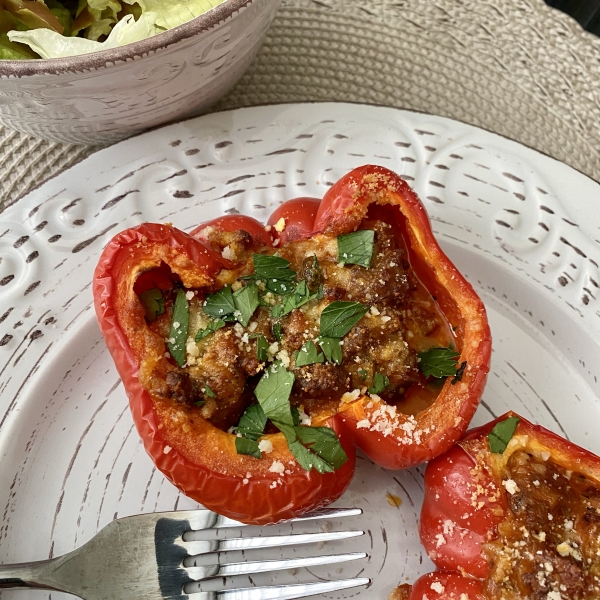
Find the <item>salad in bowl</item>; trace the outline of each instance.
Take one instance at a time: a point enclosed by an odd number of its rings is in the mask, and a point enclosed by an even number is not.
[[[204,13],[220,4],[222,0],[5,0],[0,1],[0,60],[18,60],[42,58],[59,58],[110,49],[141,40],[178,26]]]

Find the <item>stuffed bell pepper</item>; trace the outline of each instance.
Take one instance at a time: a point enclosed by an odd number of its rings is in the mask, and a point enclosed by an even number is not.
[[[600,598],[600,458],[551,432],[511,412],[489,424],[474,430],[449,451],[428,464],[425,476],[425,495],[420,524],[421,540],[429,555],[440,571],[428,574],[417,581],[411,589],[397,590],[397,597],[409,600],[530,600],[590,600]]]
[[[482,301],[436,244],[423,204],[401,178],[382,167],[364,166],[349,173],[329,189],[322,201],[304,198],[282,203],[265,226],[249,216],[228,215],[204,224],[188,234],[168,225],[144,224],[120,233],[105,247],[94,276],[95,307],[100,326],[128,394],[134,420],[148,452],[160,470],[185,494],[217,512],[248,523],[267,523],[289,518],[337,499],[348,485],[354,470],[356,446],[362,448],[377,464],[394,469],[415,465],[443,453],[464,433],[480,399],[488,372],[491,348],[490,333]]]

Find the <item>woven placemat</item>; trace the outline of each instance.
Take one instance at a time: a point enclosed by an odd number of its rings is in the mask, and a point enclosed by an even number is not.
[[[260,104],[313,101],[344,101],[406,108],[454,118],[495,132],[525,144],[566,163],[600,182],[600,39],[584,31],[574,20],[548,6],[541,0],[284,0],[261,52],[239,84],[212,109],[219,110]],[[40,183],[98,149],[42,141],[0,128],[0,206],[10,204]]]

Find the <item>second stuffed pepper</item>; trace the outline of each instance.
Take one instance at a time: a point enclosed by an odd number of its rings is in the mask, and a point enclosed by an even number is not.
[[[551,432],[510,412],[492,422],[471,432],[452,449],[429,464],[425,476],[425,494],[420,523],[421,540],[432,560],[441,571],[426,575],[417,581],[411,589],[397,590],[396,597],[411,600],[504,600],[592,600],[600,597],[600,458]]]

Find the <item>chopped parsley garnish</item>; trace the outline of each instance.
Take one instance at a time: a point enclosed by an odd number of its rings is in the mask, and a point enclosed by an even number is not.
[[[323,310],[320,317],[320,335],[326,337],[341,338],[349,332],[352,328],[368,311],[369,307],[357,302],[341,301],[334,301]]]
[[[204,392],[208,397],[215,398],[216,396],[214,392],[212,390],[208,385],[205,385],[204,388]]]
[[[222,318],[228,315],[233,315],[236,309],[231,288],[227,286],[222,288],[217,293],[206,296],[206,297],[203,309],[206,314],[214,318]]]
[[[194,402],[194,404],[198,407],[202,407],[205,403],[205,401],[203,400],[199,400]]]
[[[328,428],[314,428],[297,425],[298,421],[298,415],[294,418],[289,400],[290,395],[294,381],[294,375],[286,370],[282,363],[278,361],[268,368],[255,389],[255,394],[267,418],[284,434],[290,450],[297,460],[301,467],[307,470],[314,468],[320,473],[331,472],[346,462],[347,457],[334,431]],[[307,429],[314,429],[314,432],[306,432]],[[310,448],[304,445],[305,442]]]
[[[267,289],[279,295],[288,295],[293,289],[296,272],[291,269],[288,261],[276,255],[253,254],[253,260],[255,272],[251,277],[255,279],[259,279],[264,281]]]
[[[293,422],[294,426],[299,426],[300,424],[300,415],[299,410],[296,406],[292,406],[291,410]]]
[[[348,264],[356,264],[368,268],[370,267],[374,246],[374,240],[375,232],[372,230],[360,230],[354,232],[342,235],[337,238],[338,246],[338,262]]]
[[[357,371],[360,376],[362,381],[364,382],[367,376],[367,371],[363,369],[358,369],[358,371]]]
[[[165,301],[161,290],[157,288],[152,288],[141,293],[139,297],[145,307],[146,317],[150,322],[155,320],[157,317],[165,312]]]
[[[248,455],[261,459],[262,455],[258,445],[258,440],[263,434],[265,426],[267,422],[267,417],[259,404],[255,404],[247,408],[243,414],[235,432],[243,437],[236,437],[235,443],[237,453]]]
[[[317,258],[316,254],[312,256],[312,260],[305,258],[302,267],[302,277],[306,282],[311,291],[321,290],[321,298],[322,296],[322,271]]]
[[[216,320],[210,321],[205,329],[201,329],[196,333],[195,340],[197,342],[203,339],[212,333],[226,326],[223,320],[218,319]]]
[[[258,286],[252,283],[245,286],[233,293],[233,299],[235,307],[234,315],[239,322],[245,327],[247,326],[254,312],[259,305],[258,292]]]
[[[189,322],[189,306],[185,291],[180,288],[177,293],[172,316],[168,344],[168,348],[171,355],[180,367],[183,367],[186,361],[186,345]]]
[[[309,447],[315,453],[335,469],[339,468],[347,461],[347,457],[342,447],[336,434],[331,428],[325,427],[296,427],[295,430],[301,442]]]
[[[217,319],[232,320],[238,320],[243,326],[247,326],[248,323],[259,304],[258,293],[258,288],[255,283],[250,283],[233,293],[230,286],[224,287],[214,294],[207,296],[203,308],[204,311],[207,315]]]
[[[298,283],[293,292],[289,295],[284,297],[282,305],[283,309],[282,315],[285,315],[302,306],[311,300],[318,298],[318,292],[312,295],[309,289],[306,280],[303,280]]]
[[[289,399],[295,378],[293,373],[287,371],[281,362],[277,361],[267,368],[255,389],[255,394],[264,412],[271,421],[277,426],[281,424],[293,426],[293,421],[291,416]]]
[[[243,437],[236,437],[235,442],[236,450],[238,454],[248,455],[258,459],[262,459],[262,454],[259,448],[258,441]]]
[[[342,353],[342,349],[339,338],[329,337],[325,337],[319,336],[318,341],[327,361],[333,363],[340,365],[343,359]]]
[[[302,348],[295,355],[295,366],[298,367],[324,362],[324,355],[318,352],[314,342],[309,340],[303,344]]]
[[[283,314],[283,307],[281,304],[277,304],[272,307],[271,312],[271,317],[275,319],[279,319]]]
[[[268,358],[268,352],[269,344],[265,336],[261,335],[257,337],[257,359],[261,362],[266,362]]]
[[[457,376],[457,360],[461,354],[450,348],[433,348],[418,354],[420,368],[423,374],[427,377],[432,376],[436,378],[440,378],[452,376]]]
[[[260,404],[255,404],[246,408],[236,428],[236,432],[247,438],[254,440],[258,440],[263,434],[267,422],[267,418]]]
[[[488,435],[488,439],[491,452],[502,454],[513,436],[520,420],[520,418],[515,416],[511,416],[506,419],[496,424]]]
[[[388,377],[377,372],[374,376],[373,381],[373,386],[368,388],[368,392],[371,394],[379,394],[383,392],[385,388],[389,386],[389,379]]]
[[[281,342],[282,338],[281,324],[277,322],[273,324],[272,329],[273,334],[277,341],[277,342]]]

